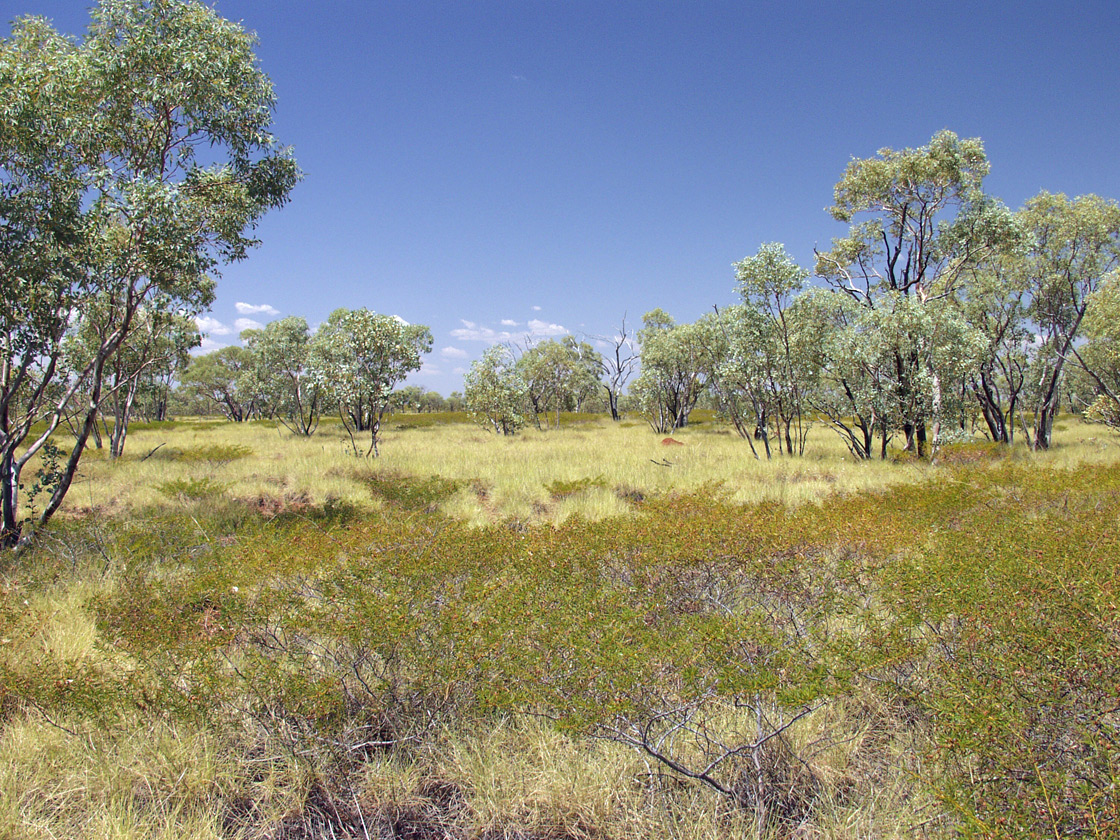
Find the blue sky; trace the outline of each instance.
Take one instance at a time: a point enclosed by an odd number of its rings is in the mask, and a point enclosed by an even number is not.
[[[808,268],[814,251],[845,231],[827,215],[833,186],[851,157],[871,157],[880,147],[922,146],[941,128],[984,140],[992,168],[986,189],[1015,208],[1040,190],[1120,198],[1120,10],[1114,0],[1062,4],[1034,2],[596,2],[525,0],[494,2],[216,0],[217,11],[258,33],[260,62],[278,94],[275,135],[294,148],[305,177],[286,208],[269,216],[258,230],[263,243],[245,262],[225,268],[209,320],[209,347],[236,342],[237,327],[294,313],[316,324],[337,307],[366,307],[430,326],[436,347],[415,382],[446,394],[461,387],[462,373],[490,342],[565,334],[606,335],[657,306],[686,321],[734,300],[732,263],[755,252],[761,242],[780,241]],[[5,17],[44,14],[61,30],[80,35],[88,21],[87,4],[73,0],[4,0]]]

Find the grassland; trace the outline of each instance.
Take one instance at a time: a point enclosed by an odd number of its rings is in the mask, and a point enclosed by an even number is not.
[[[338,427],[301,439],[267,425],[193,422],[137,428],[116,464],[91,453],[61,515],[32,551],[0,566],[0,836],[19,838],[478,838],[1118,836],[1120,645],[1120,439],[1068,417],[1047,454],[974,445],[943,451],[938,461],[852,462],[825,429],[815,430],[807,457],[761,461],[710,417],[664,444],[643,425],[593,420],[504,440],[450,417],[397,417],[387,425],[380,460],[355,459]]]

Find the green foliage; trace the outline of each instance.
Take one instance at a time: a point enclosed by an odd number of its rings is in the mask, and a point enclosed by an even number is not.
[[[311,341],[308,359],[311,380],[337,409],[350,438],[355,454],[359,452],[354,433],[369,431],[370,445],[365,455],[377,454],[381,421],[388,408],[393,388],[409,373],[420,368],[422,355],[431,351],[432,337],[427,327],[408,324],[398,317],[378,314],[363,308],[358,310],[339,309],[332,313]]]
[[[633,515],[595,523],[574,520],[558,527],[470,527],[431,512],[462,483],[377,471],[370,489],[389,504],[362,517],[343,504],[265,519],[218,504],[222,487],[208,478],[164,484],[162,492],[194,503],[188,512],[147,514],[129,522],[75,522],[51,552],[41,552],[41,580],[53,587],[81,533],[96,566],[117,569],[118,582],[92,600],[100,639],[97,656],[71,667],[54,660],[25,666],[8,643],[0,645],[6,705],[33,702],[52,715],[107,720],[143,709],[234,736],[250,725],[275,748],[356,774],[375,749],[408,752],[449,721],[489,722],[519,709],[541,714],[568,730],[630,744],[678,773],[690,773],[778,834],[812,818],[840,789],[813,768],[812,755],[839,747],[871,718],[836,724],[832,710],[866,708],[871,694],[929,749],[906,767],[942,800],[950,829],[976,836],[1088,836],[1117,818],[1115,789],[1120,759],[1112,737],[1120,674],[1115,655],[1119,539],[1111,525],[1120,514],[1120,467],[1044,468],[1035,461],[1001,458],[997,444],[944,446],[941,464],[922,484],[830,498],[823,506],[728,505],[720,488],[646,498]],[[8,598],[0,606],[3,639],[25,639],[42,620]],[[548,483],[557,497],[603,486],[602,477]],[[871,796],[892,753],[883,745],[865,792]],[[794,737],[793,722],[815,722],[812,747]]]
[[[479,360],[473,363],[464,380],[464,398],[468,412],[481,424],[504,436],[514,435],[524,425],[526,416],[531,409],[528,404],[527,396],[528,386],[509,349],[501,346],[494,346],[487,349]]]
[[[949,518],[902,562],[885,570],[886,581],[898,599],[897,613],[915,648],[911,655],[933,667],[927,676],[899,674],[898,682],[933,714],[937,737],[956,774],[944,795],[963,812],[968,836],[1056,837],[1092,833],[1116,822],[1120,807],[1115,794],[1120,758],[1111,735],[1120,667],[1112,654],[1117,614],[1115,558],[1120,547],[1115,532],[1102,524],[1120,510],[1120,473],[1114,468],[1083,468],[1072,473],[1007,466],[957,475],[957,482],[939,488],[934,505],[968,512]]]
[[[1120,204],[1091,194],[1070,199],[1064,195],[1044,192],[1029,201],[1019,215],[1034,240],[1019,269],[1031,294],[1030,317],[1038,325],[1039,345],[1033,365],[1032,379],[1039,383],[1035,399],[1034,446],[1041,448],[1049,447],[1053,422],[1060,409],[1061,388],[1066,360],[1076,355],[1084,324],[1099,336],[1104,325],[1089,312],[1095,297],[1108,311],[1109,282],[1120,269]]]
[[[548,340],[529,347],[517,360],[516,365],[526,387],[526,396],[533,414],[537,419],[551,411],[555,416],[555,425],[559,426],[561,412],[577,410],[599,389],[598,375],[604,363],[601,355],[585,342],[579,342],[571,335],[559,340]]]
[[[1097,422],[1115,430],[1120,430],[1120,401],[1105,395],[1100,395],[1086,410],[1084,414],[1085,419],[1091,422]]]
[[[54,442],[48,439],[40,451],[40,461],[35,473],[35,478],[30,488],[26,488],[26,496],[29,512],[29,518],[34,517],[36,500],[44,493],[49,497],[55,492],[63,479],[63,463],[64,453]],[[25,491],[24,487],[21,483],[20,488],[21,492]]]
[[[687,425],[691,413],[704,390],[706,374],[712,367],[714,339],[711,325],[704,320],[690,324],[678,324],[663,310],[657,309],[643,315],[643,327],[638,334],[641,345],[641,372],[630,392],[636,406],[657,434],[666,434]]]
[[[246,376],[251,370],[251,352],[244,347],[230,346],[209,353],[194,357],[180,377],[180,391],[201,413],[208,414],[218,413],[235,422],[247,421],[257,410],[254,403],[252,390],[246,387]]]
[[[306,321],[300,317],[291,316],[269,323],[261,330],[249,330],[241,333],[249,354],[247,367],[239,381],[239,390],[252,396],[258,411],[268,416],[274,416],[295,433],[310,437],[318,426],[321,412],[320,397],[321,387],[309,370],[310,335]]]
[[[1002,251],[1019,246],[1024,229],[1002,205],[984,195],[981,184],[989,169],[981,141],[941,131],[919,149],[881,149],[876,158],[852,161],[836,186],[833,217],[850,225],[848,236],[835,240],[831,250],[818,253],[816,272],[856,305],[857,310],[840,314],[847,337],[834,347],[824,346],[826,378],[834,380],[833,397],[822,406],[857,457],[869,457],[871,434],[879,432],[882,452],[892,431],[904,433],[907,447],[924,456],[929,433],[937,444],[940,424],[957,413],[949,402],[956,390],[950,384],[978,369],[984,338],[943,302],[956,299],[968,271]],[[834,408],[838,393],[850,404],[846,412]],[[845,412],[860,418],[855,427],[840,420]]]

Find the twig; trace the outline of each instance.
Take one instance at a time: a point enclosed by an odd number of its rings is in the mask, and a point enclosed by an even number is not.
[[[29,698],[21,698],[39,713],[46,721],[50,725],[74,737],[81,737],[79,733],[55,721],[39,703]]]
[[[152,456],[155,452],[166,444],[166,442],[163,442],[151,450],[142,458],[140,460],[141,463],[145,461]]]

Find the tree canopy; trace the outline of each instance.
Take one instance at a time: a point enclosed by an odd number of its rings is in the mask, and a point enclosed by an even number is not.
[[[330,314],[311,342],[309,360],[313,381],[336,408],[350,436],[355,452],[359,450],[354,433],[370,432],[370,443],[366,453],[377,455],[381,420],[388,409],[392,389],[411,372],[421,369],[421,355],[431,351],[432,337],[428,327],[408,324],[398,317],[378,314],[363,308],[356,310],[339,309]]]

